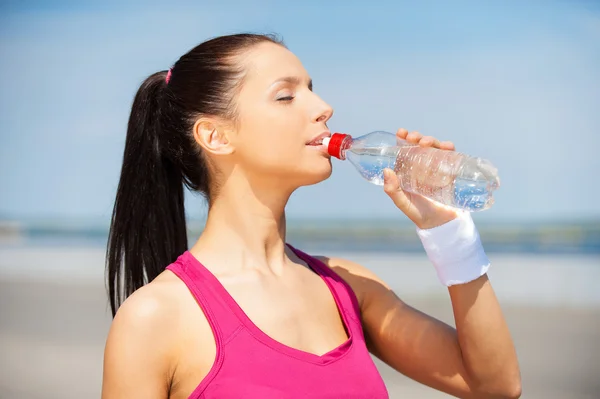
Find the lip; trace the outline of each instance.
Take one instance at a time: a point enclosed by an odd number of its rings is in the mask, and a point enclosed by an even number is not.
[[[330,131],[326,131],[314,137],[309,141],[306,144],[306,145],[311,146],[318,146],[322,145],[322,142],[323,138],[327,137],[331,137],[331,135]]]

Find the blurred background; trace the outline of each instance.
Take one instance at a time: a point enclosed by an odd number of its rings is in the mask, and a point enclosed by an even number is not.
[[[148,1],[2,0],[0,8],[0,214],[0,398],[67,398],[100,397],[103,346],[111,319],[104,284],[104,251],[121,164],[127,121],[133,96],[142,81],[151,73],[169,68],[180,56],[199,43],[217,35],[240,32],[277,33],[300,59],[314,80],[315,91],[335,109],[329,128],[359,136],[374,130],[394,131],[401,127],[453,141],[459,151],[489,159],[498,167],[502,183],[491,210],[473,215],[493,265],[490,275],[510,324],[521,361],[524,398],[600,398],[600,205],[600,156],[600,2],[596,1],[349,1]],[[344,256],[362,263],[383,277],[406,302],[451,324],[452,313],[446,289],[440,286],[411,225],[380,188],[363,180],[350,164],[334,160],[334,173],[328,181],[297,191],[288,206],[288,241],[308,252]],[[391,397],[442,398],[446,396],[413,382],[378,362]],[[190,238],[195,239],[202,231],[207,208],[200,197],[187,193]]]

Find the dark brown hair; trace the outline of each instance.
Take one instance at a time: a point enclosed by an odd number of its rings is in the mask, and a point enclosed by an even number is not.
[[[192,133],[194,122],[203,114],[231,119],[235,117],[235,93],[242,83],[244,71],[235,57],[259,43],[268,42],[284,45],[279,39],[271,35],[235,34],[215,38],[202,43],[181,57],[170,70],[168,82],[166,70],[152,74],[141,85],[134,99],[128,125],[122,166],[108,239],[106,264],[109,295],[113,317],[121,304],[131,293],[156,277],[186,249],[188,245],[184,204],[184,185],[211,200],[211,181],[206,163]]]

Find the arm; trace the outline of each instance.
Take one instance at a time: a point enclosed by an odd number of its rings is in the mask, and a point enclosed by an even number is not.
[[[102,398],[120,399],[125,398],[163,399],[169,397],[170,382],[173,372],[172,338],[175,322],[174,318],[177,313],[169,304],[169,298],[154,286],[146,286],[137,291],[125,301],[115,316],[108,335],[104,357],[104,369],[102,389]]]
[[[460,398],[514,398],[520,396],[520,382],[519,369],[515,352],[509,332],[490,283],[485,275],[474,281],[449,288],[456,324],[456,329],[411,307],[399,299],[383,281],[361,265],[339,258],[323,258],[324,262],[330,266],[350,284],[357,296],[360,305],[365,337],[371,352],[396,370],[421,383]]]

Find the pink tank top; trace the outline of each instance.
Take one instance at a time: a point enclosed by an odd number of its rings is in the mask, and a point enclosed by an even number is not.
[[[310,268],[324,280],[332,293],[345,325],[349,338],[338,347],[320,356],[284,345],[265,334],[253,323],[212,273],[207,269],[187,250],[173,263],[167,267],[184,282],[203,310],[212,329],[216,342],[216,359],[210,371],[191,394],[190,398],[259,398],[263,399],[320,398],[365,398],[376,399],[389,397],[386,387],[367,350],[360,320],[360,312],[357,300],[349,285],[327,266],[318,260],[290,246],[297,256],[307,263]]]

